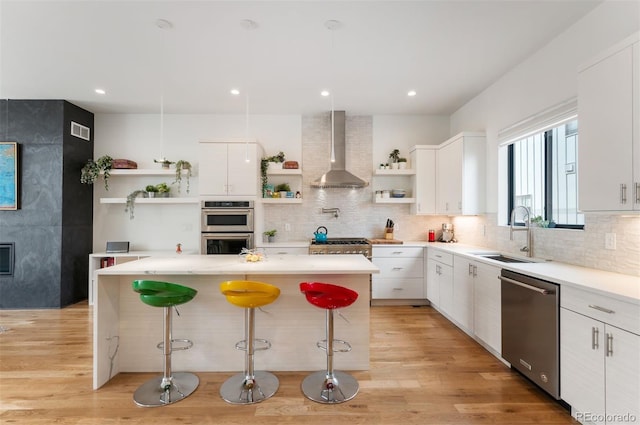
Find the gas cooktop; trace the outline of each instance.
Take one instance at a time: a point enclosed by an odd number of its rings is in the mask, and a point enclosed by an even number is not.
[[[314,238],[311,242],[312,245],[368,245],[370,242],[365,238],[327,238],[325,242],[317,242]]]

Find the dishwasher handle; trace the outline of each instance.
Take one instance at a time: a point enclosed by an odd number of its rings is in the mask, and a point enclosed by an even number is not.
[[[506,277],[500,276],[497,277],[502,281],[517,285],[526,289],[534,291],[544,295],[554,294],[554,291],[536,287],[536,286],[529,285],[525,283],[514,280]]]

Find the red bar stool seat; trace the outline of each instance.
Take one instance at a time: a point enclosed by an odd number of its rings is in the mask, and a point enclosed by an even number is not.
[[[310,304],[326,310],[326,339],[317,343],[318,347],[326,351],[327,365],[326,370],[315,372],[305,378],[301,385],[303,394],[309,399],[320,403],[333,404],[345,402],[355,397],[359,389],[359,384],[354,377],[344,372],[333,370],[333,352],[347,352],[351,350],[351,346],[345,341],[334,339],[334,311],[351,305],[358,299],[358,293],[350,289],[333,284],[317,282],[301,282],[300,287],[301,292],[305,294],[307,300]],[[335,348],[336,343],[341,348]]]

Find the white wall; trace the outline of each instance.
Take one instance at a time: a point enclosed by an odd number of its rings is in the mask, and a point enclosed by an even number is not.
[[[473,225],[465,229],[464,220],[460,219],[457,234],[463,242],[483,245],[498,249],[518,252],[518,243],[509,242],[507,229],[495,224],[506,222],[506,168],[500,165],[497,135],[499,131],[523,119],[577,95],[577,68],[605,49],[640,30],[640,1],[606,1],[547,45],[505,75],[457,111],[451,117],[451,135],[468,130],[485,130],[487,135],[487,209],[489,213],[483,226]],[[575,264],[632,274],[640,275],[640,245],[637,241],[640,218],[623,219],[613,216],[602,216],[586,215],[585,231],[562,231],[551,229],[537,229],[537,255]],[[625,241],[616,251],[604,250],[604,232],[614,232]],[[486,229],[486,233],[477,233],[479,228]]]

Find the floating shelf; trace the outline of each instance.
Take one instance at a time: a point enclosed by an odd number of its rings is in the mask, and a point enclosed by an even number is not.
[[[374,172],[375,175],[392,176],[400,176],[413,175],[417,174],[415,169],[388,169],[384,170],[380,169],[375,169]]]
[[[302,198],[260,198],[262,203],[265,204],[301,204],[302,202]]]
[[[199,198],[175,197],[170,197],[168,198],[136,198],[135,204],[199,204],[200,201]],[[126,198],[100,198],[100,204],[126,204]]]
[[[165,176],[169,175],[174,177],[176,173],[175,169],[113,169],[109,171],[111,176]],[[182,170],[181,173],[186,174],[188,170]],[[105,174],[102,171],[101,174]]]
[[[267,175],[302,175],[302,169],[298,168],[299,169],[279,169],[273,170],[267,169]]]
[[[405,197],[403,198],[374,198],[374,203],[379,203],[398,204],[406,204],[415,203],[415,198],[409,198]]]

